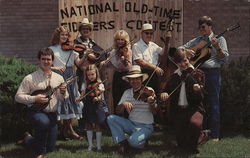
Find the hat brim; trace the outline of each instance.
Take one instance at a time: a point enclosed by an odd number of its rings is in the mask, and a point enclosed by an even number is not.
[[[91,28],[92,30],[93,26],[93,23],[78,23],[78,28],[77,26],[78,30],[79,31],[80,31],[80,27],[83,26],[87,26]]]
[[[143,77],[142,80],[143,83],[148,77],[148,74],[144,73],[142,74],[134,74],[123,76],[122,79],[128,82],[129,82],[129,78],[134,78]]]

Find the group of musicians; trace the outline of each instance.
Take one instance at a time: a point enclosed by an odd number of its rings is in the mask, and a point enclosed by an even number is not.
[[[135,43],[130,38],[128,33],[124,30],[117,30],[114,36],[112,49],[103,51],[91,37],[93,25],[86,17],[78,26],[80,37],[76,38],[73,42],[69,41],[70,33],[67,27],[63,26],[56,28],[53,34],[50,47],[41,49],[38,53],[39,69],[24,78],[15,96],[15,100],[28,106],[27,120],[34,126],[34,135],[25,132],[24,138],[16,143],[32,146],[35,150],[35,157],[40,158],[45,156],[45,154],[54,150],[57,137],[57,120],[63,120],[63,128],[62,132],[65,139],[72,138],[82,140],[83,138],[76,133],[72,126],[72,119],[86,119],[87,138],[89,146],[88,150],[93,150],[92,135],[96,131],[97,150],[101,151],[101,145],[102,117],[106,117],[105,121],[111,132],[114,143],[119,145],[117,150],[121,153],[126,153],[129,148],[142,149],[147,143],[147,139],[153,134],[154,115],[158,113],[161,106],[169,106],[169,117],[174,127],[177,145],[180,149],[192,154],[198,153],[197,145],[205,143],[210,137],[213,141],[220,141],[220,105],[219,100],[221,80],[220,68],[228,59],[227,41],[222,37],[217,38],[213,31],[213,22],[210,16],[202,16],[198,22],[198,28],[202,35],[177,48],[170,48],[171,30],[166,34],[164,49],[152,41],[154,30],[153,26],[148,23],[143,24],[141,31],[141,38]],[[115,114],[103,115],[101,106],[105,107],[105,100],[103,96],[105,81],[100,80],[99,69],[105,69],[109,64],[114,70],[112,89],[113,102],[115,109]],[[77,80],[70,81],[75,75],[79,76]],[[43,93],[33,93],[43,89]],[[39,109],[39,105],[46,105]],[[208,42],[212,43],[205,47]]]

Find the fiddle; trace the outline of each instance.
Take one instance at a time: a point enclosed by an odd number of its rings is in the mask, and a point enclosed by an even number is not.
[[[103,94],[103,91],[98,88],[100,84],[105,82],[107,79],[103,80],[105,81],[99,82],[95,82],[87,85],[87,89],[86,87],[87,92],[82,94],[82,95],[77,98],[76,99],[77,103],[78,102],[82,100],[87,96],[93,97],[97,97],[101,95],[102,92]]]
[[[97,87],[99,86],[101,82],[94,82],[96,83],[92,83],[87,86],[87,88],[90,92],[88,95],[91,97],[97,97],[103,92]]]
[[[124,46],[123,46],[119,48],[118,49],[116,53],[118,57],[122,60],[123,63],[126,67],[128,65],[130,61],[128,60],[129,58],[129,51],[127,47],[126,46],[125,44]]]
[[[84,44],[75,44],[72,42],[68,41],[63,43],[62,44],[61,46],[62,50],[68,51],[73,50],[79,53],[84,53],[82,52],[86,51],[87,48],[86,47]]]
[[[136,100],[140,100],[144,102],[147,102],[148,101],[148,97],[153,97],[155,100],[155,93],[154,91],[149,89],[149,88],[142,86],[144,88],[139,89],[139,90],[134,92],[134,96],[133,96]]]

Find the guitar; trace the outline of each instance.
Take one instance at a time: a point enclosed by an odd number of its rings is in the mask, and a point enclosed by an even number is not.
[[[31,104],[33,105],[29,108],[35,111],[41,111],[46,108],[49,104],[49,103],[52,98],[51,98],[54,93],[55,92],[59,89],[62,84],[66,84],[66,86],[74,82],[78,77],[79,76],[71,76],[71,77],[66,80],[66,81],[62,83],[58,86],[54,88],[51,88],[51,86],[48,86],[46,89],[42,90],[37,90],[32,93],[31,96],[34,96],[39,94],[43,94],[49,99],[48,102],[44,103],[37,103]]]
[[[211,49],[211,41],[207,42],[205,41],[200,41],[197,45],[191,48],[190,49],[194,51],[195,51],[195,52],[194,56],[190,59],[190,63],[195,67],[197,67],[201,66],[204,62],[210,58],[211,54],[210,47]],[[228,28],[224,31],[215,37],[217,39],[227,32],[232,31],[240,27],[239,23],[237,24],[232,26]]]

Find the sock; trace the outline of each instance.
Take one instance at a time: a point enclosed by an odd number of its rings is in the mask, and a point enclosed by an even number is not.
[[[102,132],[96,132],[96,138],[97,146],[97,150],[101,150],[101,144]]]
[[[87,138],[89,146],[89,147],[93,147],[93,140],[92,142],[93,136],[93,131],[88,130],[87,133]]]

